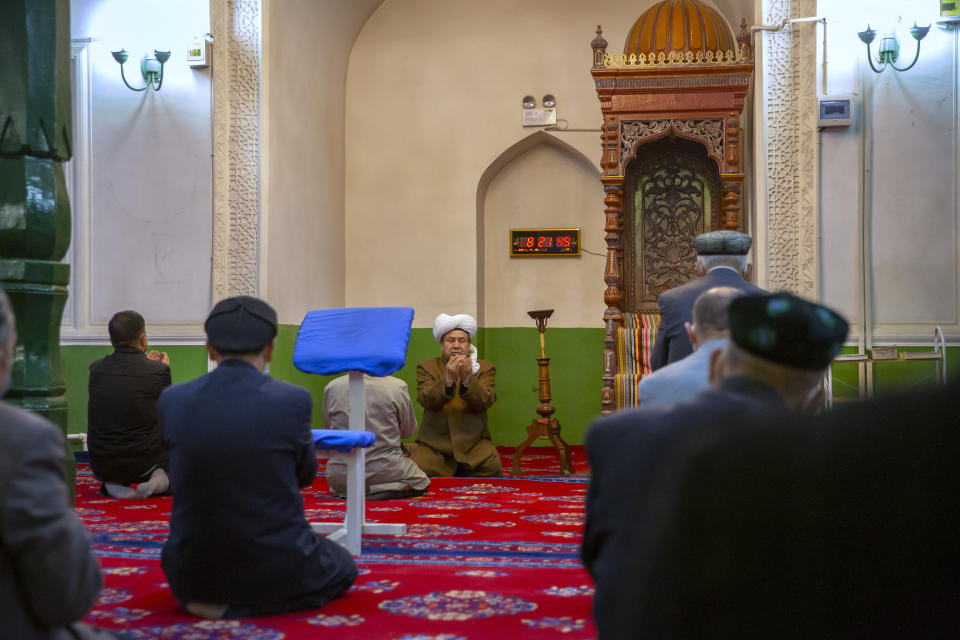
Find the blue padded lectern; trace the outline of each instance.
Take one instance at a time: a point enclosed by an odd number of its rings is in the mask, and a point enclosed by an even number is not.
[[[326,375],[349,373],[349,430],[313,430],[317,448],[347,451],[347,512],[343,523],[311,523],[313,529],[344,545],[355,556],[361,555],[361,534],[399,535],[406,532],[406,524],[365,523],[365,460],[363,447],[372,445],[372,434],[365,431],[365,415],[363,374],[381,377],[394,373],[404,366],[414,313],[412,308],[405,307],[316,309],[307,313],[300,327],[293,355],[293,364],[302,372]]]

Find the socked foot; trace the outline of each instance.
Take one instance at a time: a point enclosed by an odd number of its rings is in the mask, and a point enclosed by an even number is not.
[[[102,493],[111,497],[122,499],[129,499],[134,498],[137,496],[135,489],[129,486],[121,484],[108,482],[104,482],[101,486],[101,493]]]
[[[169,488],[169,478],[163,469],[158,467],[152,473],[148,481],[138,484],[136,490],[136,498],[143,499],[155,495],[165,493]]]

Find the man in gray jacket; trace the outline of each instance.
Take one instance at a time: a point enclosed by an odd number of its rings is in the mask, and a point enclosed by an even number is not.
[[[637,394],[640,406],[667,405],[688,400],[709,387],[709,374],[711,355],[714,350],[726,348],[729,338],[728,309],[732,300],[742,295],[744,291],[731,287],[714,287],[700,294],[695,301],[692,314],[693,323],[687,322],[684,326],[694,351],[689,355],[643,377],[638,386]]]
[[[419,496],[425,493],[430,483],[429,479],[413,460],[405,455],[401,440],[412,436],[416,431],[417,423],[406,383],[396,377],[374,377],[364,374],[364,401],[366,430],[375,434],[376,439],[372,447],[365,452],[366,500],[400,499]],[[327,385],[324,390],[323,404],[324,426],[330,429],[349,429],[348,376],[341,376]],[[346,462],[335,452],[327,463],[326,474],[332,492],[342,496],[346,494]]]
[[[40,417],[6,403],[0,402],[0,545],[0,614],[3,637],[20,640],[52,640],[114,638],[111,634],[75,622],[83,617],[93,604],[103,584],[99,564],[93,553],[88,533],[70,505],[63,477],[65,448],[64,437],[57,427]],[[0,396],[9,386],[13,366],[16,337],[13,315],[6,294],[0,289]]]

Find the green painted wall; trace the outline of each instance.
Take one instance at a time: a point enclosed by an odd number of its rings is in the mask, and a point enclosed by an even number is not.
[[[873,363],[874,394],[890,393],[903,391],[916,387],[935,384],[934,361],[896,361]],[[842,363],[832,365],[834,398],[851,399],[859,397],[859,365],[855,363]],[[960,347],[947,347],[947,380],[957,380],[960,375]],[[900,350],[923,351],[931,351],[930,347],[905,347]],[[857,353],[856,347],[845,347],[842,353]]]
[[[514,446],[526,439],[526,426],[536,417],[539,343],[536,328],[481,328],[476,340],[482,359],[492,362],[497,367],[497,401],[488,414],[491,433],[496,444]],[[550,359],[552,402],[557,410],[554,416],[562,424],[562,435],[569,444],[580,444],[591,421],[599,414],[602,367],[603,328],[548,328],[546,335],[547,354]],[[61,348],[62,367],[67,386],[69,433],[86,432],[88,370],[90,363],[113,351],[108,346],[67,346]],[[322,392],[330,377],[305,374],[294,369],[292,355],[298,329],[296,325],[280,325],[271,373],[275,377],[302,386],[310,392],[314,400],[313,426],[322,426]],[[893,362],[874,365],[874,393],[892,392],[934,382],[934,371],[932,362]],[[408,383],[419,420],[423,409],[415,402],[417,362],[440,354],[430,329],[413,329],[408,349],[406,366],[395,375]],[[204,346],[160,346],[170,355],[173,383],[186,381],[207,373],[207,361]],[[857,364],[845,363],[833,366],[835,398],[853,398],[858,396]],[[947,351],[948,379],[960,378],[960,347],[949,347]],[[544,439],[534,444],[549,445]]]
[[[482,329],[476,340],[482,358],[493,362],[497,368],[498,400],[489,413],[490,430],[497,445],[517,445],[526,438],[526,425],[536,417],[538,370],[535,359],[539,354],[539,342],[535,328]],[[581,444],[585,430],[599,409],[603,329],[548,329],[546,336],[548,355],[551,359],[552,402],[557,408],[556,417],[562,425],[562,435],[569,444]],[[88,372],[92,362],[113,351],[110,346],[66,346],[61,348],[62,365],[67,386],[69,433],[86,432]],[[280,325],[271,372],[272,376],[302,386],[310,392],[314,400],[313,426],[323,426],[321,409],[323,388],[331,378],[301,373],[292,365],[292,355],[298,329],[296,325]],[[440,351],[430,329],[413,329],[409,345],[406,366],[395,375],[408,383],[420,420],[423,409],[415,402],[417,362],[438,355]],[[187,381],[207,372],[206,352],[202,345],[156,347],[170,354],[173,383]],[[534,444],[548,444],[546,440]]]
[[[61,351],[61,365],[66,385],[66,394],[68,405],[68,433],[79,433],[86,432],[88,395],[89,365],[112,352],[113,348],[109,346],[62,346]],[[206,373],[207,369],[207,360],[205,347],[198,345],[189,346],[173,346],[151,347],[169,354],[171,362],[171,377],[174,383],[188,381]]]

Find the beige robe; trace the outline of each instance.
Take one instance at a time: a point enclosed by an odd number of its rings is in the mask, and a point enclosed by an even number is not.
[[[396,377],[375,377],[364,375],[364,397],[366,430],[376,435],[375,443],[365,451],[365,477],[367,493],[404,490],[408,487],[420,490],[429,487],[429,479],[413,461],[405,455],[401,440],[413,436],[417,423],[406,383]],[[324,390],[323,406],[324,426],[330,429],[349,429],[348,376],[342,376],[328,383]],[[332,491],[340,495],[346,495],[346,462],[343,454],[333,452],[327,464],[326,477]]]
[[[451,396],[447,394],[445,382],[445,367],[440,357],[423,360],[417,368],[417,401],[425,408],[417,443],[411,457],[428,475],[448,477],[458,474],[489,476],[502,474],[500,456],[492,442],[488,428],[486,410],[495,402],[495,368],[491,363],[479,360],[480,367],[463,393],[459,385],[454,386]]]

